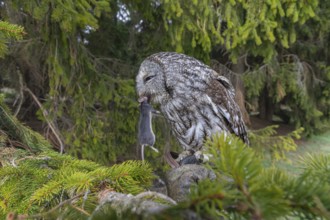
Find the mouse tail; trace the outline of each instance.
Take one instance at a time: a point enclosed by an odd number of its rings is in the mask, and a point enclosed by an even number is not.
[[[144,146],[146,145],[142,144],[141,147],[141,160],[144,161]]]

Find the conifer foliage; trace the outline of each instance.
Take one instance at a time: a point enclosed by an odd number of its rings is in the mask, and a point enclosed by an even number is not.
[[[211,161],[212,166],[210,166],[216,173],[217,177],[217,181],[213,182],[206,182],[198,185],[193,194],[190,206],[203,216],[205,212],[205,217],[218,218],[222,216],[229,219],[277,219],[293,217],[297,217],[300,219],[314,219],[318,216],[326,219],[329,218],[330,203],[330,199],[326,192],[328,192],[330,185],[329,179],[325,180],[328,174],[325,171],[322,175],[319,168],[324,168],[329,167],[329,155],[325,156],[309,156],[303,158],[301,162],[302,168],[298,174],[293,174],[275,167],[265,167],[261,158],[257,156],[254,150],[245,146],[236,138],[231,138],[221,135],[208,144],[210,152],[215,156]],[[321,157],[323,160],[317,160]]]
[[[195,0],[188,4],[184,1],[164,0],[164,9],[165,13],[163,18],[166,23],[165,25],[169,32],[178,51],[189,51],[198,57],[204,52],[209,53],[214,45],[221,43],[225,45],[226,49],[231,52],[230,55],[235,61],[242,52],[246,52],[263,57],[269,61],[276,53],[276,46],[280,45],[286,48],[296,41],[296,25],[303,24],[309,19],[314,17],[318,5],[318,1],[311,0],[307,1],[290,1],[268,0],[264,1],[256,0],[251,1],[245,0],[226,0],[222,1],[206,0],[199,1]],[[191,49],[196,50],[196,52],[190,51]]]
[[[85,35],[96,30],[98,26],[98,20],[101,14],[110,12],[110,2],[103,0],[89,0],[69,1],[65,2],[56,0],[38,1],[18,1],[7,1],[0,5],[0,9],[8,20],[12,20],[24,26],[26,32],[29,39],[22,43],[17,43],[12,46],[11,54],[0,64],[4,71],[3,75],[19,93],[24,93],[19,96],[24,106],[31,110],[33,115],[37,114],[38,118],[52,123],[57,131],[57,135],[64,144],[64,151],[87,158],[97,158],[104,163],[114,162],[117,155],[123,155],[127,152],[125,148],[115,148],[114,145],[120,145],[124,143],[130,146],[135,143],[135,130],[137,107],[134,99],[135,95],[133,79],[124,79],[117,77],[111,66],[107,66],[91,54],[86,48],[87,41]],[[29,93],[22,92],[26,88],[31,91],[39,100],[44,109],[37,108]],[[60,147],[61,143],[54,139],[54,145]]]
[[[23,38],[24,32],[24,28],[21,26],[13,24],[11,24],[5,21],[1,21],[0,19],[0,58],[3,57],[8,52],[8,48],[7,44],[9,40],[20,40]]]
[[[32,215],[32,214],[39,213],[35,218],[47,218],[47,215],[57,213],[58,209],[62,208],[63,204],[70,204],[67,209],[73,208],[79,210],[74,214],[84,217],[88,217],[88,212],[92,212],[97,207],[97,194],[104,190],[135,194],[142,192],[151,185],[152,178],[154,178],[151,167],[146,161],[128,161],[108,167],[102,166],[94,162],[74,158],[68,155],[62,155],[52,150],[50,145],[42,136],[23,125],[13,116],[5,105],[1,103],[0,108],[0,118],[1,122],[0,133],[0,218],[4,219],[9,212]]]
[[[16,93],[12,107],[16,108],[18,118],[24,119],[37,117],[44,122],[47,131],[51,125],[65,146],[64,151],[79,158],[96,160],[100,163],[113,165],[109,168],[94,162],[56,153],[50,148],[59,146],[58,140],[49,143],[39,134],[20,123],[3,103],[6,98],[2,89],[0,100],[0,219],[4,218],[9,211],[39,219],[51,216],[76,219],[84,219],[91,215],[97,205],[97,195],[102,191],[114,191],[136,194],[145,190],[151,183],[153,176],[150,163],[130,160],[113,166],[118,159],[123,160],[135,153],[136,142],[137,104],[135,99],[134,78],[142,59],[154,52],[165,51],[176,51],[191,55],[208,63],[211,58],[220,58],[221,63],[241,61],[246,71],[241,77],[244,82],[247,100],[252,111],[265,105],[259,101],[264,97],[275,113],[279,113],[284,122],[295,124],[298,129],[285,137],[274,137],[274,126],[251,134],[251,147],[247,147],[237,139],[224,135],[215,137],[207,143],[208,149],[212,155],[209,167],[217,176],[216,180],[199,182],[198,186],[192,189],[191,197],[186,201],[163,212],[150,214],[150,219],[183,219],[187,213],[206,219],[295,219],[330,219],[329,176],[330,156],[311,154],[302,158],[298,172],[292,173],[268,164],[263,154],[270,152],[277,161],[283,159],[287,151],[295,150],[294,137],[299,137],[303,128],[308,135],[329,127],[330,109],[330,69],[329,65],[330,5],[328,0],[283,1],[279,0],[222,0],[193,0],[189,3],[181,0],[148,0],[144,1],[112,0],[31,0],[0,1],[0,54],[1,86],[14,89]],[[119,216],[111,210],[106,215],[116,218],[142,218],[133,211]],[[175,145],[169,137],[163,134],[158,140],[158,145]],[[158,132],[170,133],[162,121],[155,126]]]
[[[63,2],[59,0],[31,1],[13,0],[15,1],[1,1],[0,8],[2,18],[22,26],[26,33],[25,40],[10,45],[9,55],[0,61],[0,67],[3,71],[2,77],[19,93],[18,103],[22,103],[18,116],[23,118],[36,116],[45,122],[50,121],[54,126],[66,152],[89,159],[96,158],[104,164],[131,157],[136,152],[128,150],[136,147],[136,136],[137,112],[134,85],[134,77],[142,60],[152,53],[162,51],[173,51],[182,52],[207,62],[214,56],[222,63],[235,61],[245,54],[247,73],[243,77],[249,105],[259,109],[263,106],[254,104],[267,87],[269,104],[275,105],[275,110],[284,114],[286,122],[305,127],[305,132],[309,134],[324,128],[324,123],[329,117],[328,73],[327,52],[321,53],[323,48],[327,48],[329,3],[325,1],[289,1],[271,0],[237,1],[227,0],[219,2],[214,0],[192,1],[190,5],[183,1],[164,0],[160,1],[149,0],[145,1],[80,0]],[[47,114],[36,105],[24,88],[28,88],[39,100]],[[6,24],[6,34],[12,33],[13,29]],[[311,27],[317,27],[318,32],[312,35]],[[324,58],[321,63],[316,62],[315,57]],[[53,143],[60,148],[60,144],[56,139]],[[46,132],[51,140],[52,132]],[[281,106],[285,107],[288,111],[280,110]],[[312,45],[316,41],[321,45]]]
[[[151,165],[144,161],[128,161],[110,167],[106,167],[90,161],[76,159],[67,155],[61,155],[51,150],[46,141],[16,120],[4,105],[1,111],[2,126],[0,153],[1,157],[0,182],[0,217],[4,218],[10,211],[19,214],[19,218],[48,218],[53,217],[86,219],[91,216],[98,204],[97,194],[103,191],[113,191],[136,194],[145,191],[151,184],[153,177]],[[329,218],[330,200],[328,193],[330,186],[329,175],[330,155],[308,155],[302,158],[300,164],[301,169],[296,173],[289,173],[273,166],[264,165],[264,159],[255,149],[245,146],[238,138],[226,135],[213,136],[206,144],[206,149],[212,156],[208,168],[213,170],[216,175],[216,179],[199,182],[197,186],[191,189],[191,195],[188,200],[159,213],[150,213],[149,219],[185,219],[185,213],[194,213],[204,219],[211,219],[223,217],[227,219],[277,219],[295,217],[302,219],[314,219],[318,217]],[[99,218],[107,216],[117,219],[123,219],[128,216],[133,219],[141,218],[140,214],[136,214],[133,210],[123,215],[117,215],[115,210],[111,209],[95,215]],[[15,136],[11,134],[11,129],[15,130],[29,138],[21,138],[22,135]],[[38,148],[42,144],[45,148]]]
[[[214,136],[207,144],[209,152],[213,155],[208,166],[211,169],[216,173],[216,180],[205,180],[198,182],[197,186],[192,188],[190,197],[186,201],[158,213],[153,213],[149,214],[147,219],[228,219],[254,219],[258,220],[289,219],[329,219],[330,215],[330,199],[328,195],[330,184],[328,172],[330,164],[330,155],[309,155],[302,157],[299,163],[300,169],[298,173],[292,173],[274,166],[266,166],[263,158],[259,156],[254,149],[246,146],[238,138],[226,135]],[[134,210],[118,215],[115,210],[108,209],[94,216],[96,220],[108,218],[115,219],[141,219],[142,215],[134,213]]]

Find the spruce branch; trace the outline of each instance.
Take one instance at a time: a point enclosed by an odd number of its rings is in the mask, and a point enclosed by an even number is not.
[[[11,113],[8,107],[4,104],[2,100],[0,100],[0,129],[6,132],[10,140],[19,141],[17,142],[24,144],[20,146],[26,146],[32,150],[30,151],[37,152],[47,150],[51,148],[51,145],[38,133],[32,130],[25,126],[16,119]]]
[[[27,33],[24,32],[24,28],[21,26],[13,24],[11,24],[8,22],[4,21],[0,21],[0,33],[2,33],[8,38],[13,38],[17,40],[22,39],[23,35]]]
[[[77,210],[85,215],[89,217],[91,216],[91,214],[87,212],[87,211],[82,208],[80,208],[74,205],[71,205],[71,207]]]
[[[295,130],[285,135],[277,135],[276,129],[278,128],[278,125],[273,125],[257,130],[253,130],[249,132],[249,136],[251,145],[256,151],[260,155],[268,155],[265,153],[270,153],[272,159],[276,161],[283,159],[287,159],[285,154],[288,152],[294,151],[297,149],[297,145],[295,141],[301,138],[301,135],[304,130],[302,127]]]
[[[217,194],[205,195],[204,195],[200,197],[193,199],[190,201],[189,202],[189,207],[192,208],[193,208],[198,204],[205,201],[214,200],[223,200],[225,197],[226,196],[222,193],[215,193]]]
[[[24,29],[22,26],[17,25],[8,23],[8,22],[0,20],[0,57],[3,57],[8,51],[8,49],[7,42],[12,39],[17,40],[18,40],[22,39],[24,34],[25,34]]]
[[[269,168],[260,166],[262,162],[261,158],[255,157],[255,153],[253,149],[247,147],[235,137],[224,135],[214,137],[207,142],[208,150],[215,156],[211,158],[210,166],[215,172],[217,176],[217,181],[206,181],[200,182],[196,190],[193,194],[192,201],[198,213],[203,213],[215,217],[221,213],[251,219],[272,219],[291,216],[327,216],[330,209],[329,203],[330,199],[325,193],[330,189],[330,179],[327,171],[330,166],[330,157],[327,155],[319,159],[315,156],[309,156],[303,160],[303,170],[298,176],[288,174],[287,172],[274,167]],[[220,193],[223,197],[216,198]],[[208,200],[204,198],[213,198]]]

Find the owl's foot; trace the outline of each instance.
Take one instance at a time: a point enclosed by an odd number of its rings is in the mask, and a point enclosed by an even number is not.
[[[180,161],[179,162],[180,166],[188,164],[200,164],[200,163],[196,157],[195,155],[190,155],[184,158]]]
[[[157,153],[159,153],[159,150],[153,147],[154,146],[149,146],[151,149]]]
[[[197,160],[201,162],[199,163],[205,163],[209,161],[211,159],[209,158],[213,156],[210,154],[205,153],[200,150],[198,152],[197,150],[194,154]]]
[[[176,161],[179,163],[187,157],[194,155],[194,151],[192,150],[186,150],[184,151],[183,151],[177,156]]]
[[[195,152],[191,150],[187,150],[189,151],[184,151],[180,154],[176,160],[177,160],[180,165],[189,164],[199,164],[208,162],[210,158],[213,155],[203,153],[202,151],[197,151]]]

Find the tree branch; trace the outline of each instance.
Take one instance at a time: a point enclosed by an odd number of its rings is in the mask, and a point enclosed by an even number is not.
[[[43,108],[42,104],[40,103],[38,99],[29,88],[25,87],[24,86],[24,91],[26,91],[30,94],[33,99],[37,104],[41,110],[44,117],[48,125],[52,131],[56,138],[60,146],[60,153],[62,154],[64,151],[64,145],[60,137],[60,132],[58,131],[53,123],[53,122],[48,119],[48,114],[47,110]]]

